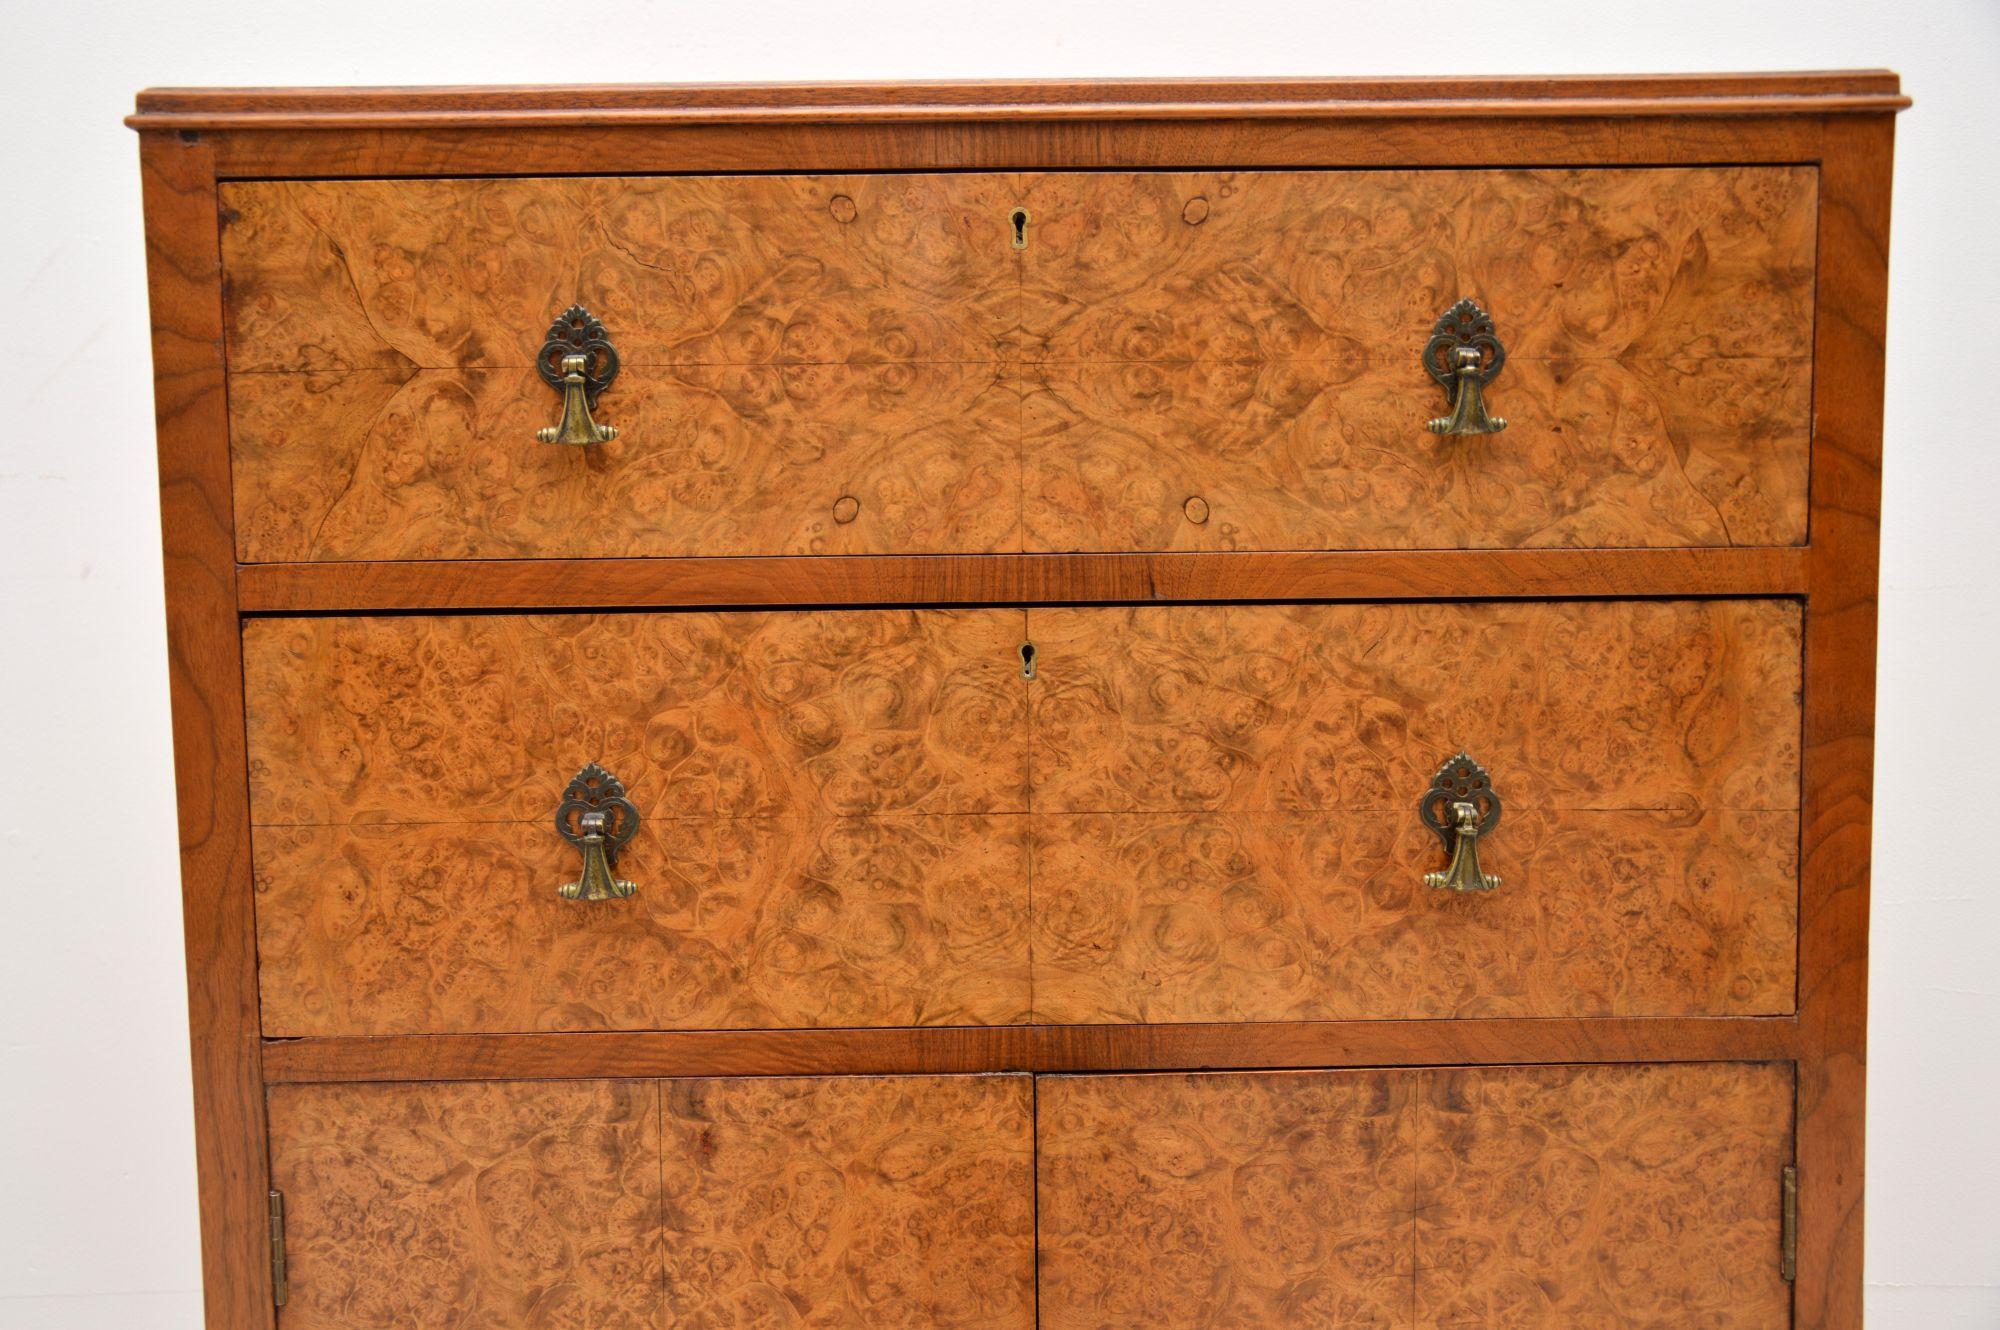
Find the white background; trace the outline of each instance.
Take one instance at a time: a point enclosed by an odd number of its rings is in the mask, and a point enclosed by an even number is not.
[[[136,140],[119,122],[143,84],[354,84],[1171,75],[1632,72],[1895,67],[1918,103],[1899,123],[1889,353],[1868,1160],[1867,1301],[1875,1330],[2000,1329],[2000,878],[1992,868],[2000,774],[1994,694],[2000,474],[2000,146],[2000,2],[1821,0],[1815,3],[1458,0],[1451,4],[1158,0],[1146,3],[755,0],[477,4],[351,0],[32,5],[5,0],[0,95],[6,101],[0,275],[8,319],[0,393],[0,892],[0,1330],[189,1330],[199,1324],[197,1239]]]

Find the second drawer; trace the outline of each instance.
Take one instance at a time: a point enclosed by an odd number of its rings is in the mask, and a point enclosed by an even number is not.
[[[1800,615],[1792,601],[1710,600],[278,619],[252,621],[244,637],[263,1015],[265,1035],[1540,1016],[1742,1015],[1792,1011],[1795,974]],[[640,824],[611,865],[628,898],[565,899],[585,860],[554,824],[566,785],[590,762],[622,780]]]

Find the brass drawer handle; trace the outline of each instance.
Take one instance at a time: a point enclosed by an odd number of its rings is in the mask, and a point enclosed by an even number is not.
[[[1442,765],[1419,804],[1419,811],[1424,824],[1439,836],[1451,860],[1446,871],[1427,873],[1423,879],[1427,887],[1463,892],[1493,891],[1502,885],[1500,878],[1482,873],[1476,852],[1479,838],[1494,829],[1500,819],[1501,805],[1486,769],[1462,751]]]
[[[602,322],[579,304],[574,304],[557,317],[549,330],[536,364],[541,377],[562,395],[562,414],[558,425],[537,431],[539,442],[578,446],[607,442],[617,438],[618,429],[596,423],[590,414],[600,395],[618,375],[620,360]]]
[[[1446,435],[1478,435],[1496,433],[1506,429],[1507,420],[1487,414],[1483,400],[1483,387],[1495,378],[1505,362],[1506,354],[1491,316],[1470,298],[1463,298],[1439,318],[1422,353],[1423,366],[1445,391],[1452,408],[1450,416],[1429,420],[1427,427],[1431,433]]]
[[[579,880],[561,886],[558,893],[567,900],[599,901],[632,897],[637,889],[634,883],[616,879],[614,871],[617,854],[638,830],[640,817],[620,780],[593,762],[582,769],[566,789],[554,821],[560,835],[583,852],[583,869]]]

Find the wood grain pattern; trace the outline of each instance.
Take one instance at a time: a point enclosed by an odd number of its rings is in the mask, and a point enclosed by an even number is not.
[[[550,318],[579,299],[608,324],[626,366],[726,366],[991,361],[1011,336],[1017,283],[1003,214],[1011,204],[1007,177],[974,174],[926,176],[772,176],[229,183],[222,186],[224,264],[230,276],[229,345],[233,372],[532,366]],[[836,196],[855,204],[850,221],[834,214]]]
[[[1041,1307],[1044,1323],[1062,1329],[1307,1324],[1461,1330],[1471,1327],[1701,1326],[1771,1330],[1790,1324],[1788,1291],[1777,1273],[1779,1174],[1790,1145],[1789,1074],[1775,1065],[1712,1064],[1668,1067],[1630,1066],[1049,1078],[1039,1088]]]
[[[438,123],[395,128],[350,121],[309,129],[276,125],[250,133],[212,134],[218,169],[228,179],[401,178],[568,174],[582,161],[605,174],[1005,171],[1024,169],[1205,170],[1222,161],[1240,169],[1464,167],[1484,170],[1501,161],[1515,167],[1710,165],[1718,162],[1787,165],[1820,159],[1824,122],[1810,116],[1760,113],[1785,101],[1773,95],[1711,105],[1711,113],[1648,128],[1614,115],[1516,113],[1457,118],[1445,134],[1428,116],[1282,119],[1224,113],[1179,120],[1121,116],[1110,120],[971,118],[954,123],[919,120],[893,125],[853,122],[685,122],[657,127],[579,116],[566,126],[523,124],[504,133],[473,133]]]
[[[252,621],[243,632],[253,818],[262,826],[548,820],[575,770],[596,760],[620,776],[647,818],[964,814],[1022,810],[1026,783],[1019,611],[884,611],[839,614],[408,617]]]
[[[1465,896],[1426,888],[1421,877],[1445,864],[1437,839],[1408,814],[1043,815],[1035,819],[1034,991],[1036,1020],[1055,1023],[1777,1014],[1795,1007],[1797,816],[1790,813],[1679,814],[1642,811],[1510,812],[1481,859],[1505,884],[1492,894]]]
[[[1033,806],[1040,812],[1409,812],[1442,761],[1462,749],[1487,764],[1509,810],[1598,809],[1789,811],[1797,809],[1801,621],[1797,606],[1775,601],[1549,602],[1033,609],[1027,615],[1038,663],[1031,701]]]
[[[629,1076],[888,1075],[1298,1068],[1798,1059],[1811,1053],[1791,1017],[1659,1018],[1501,1018],[1456,1020],[1208,1023],[1146,1026],[1097,1025],[723,1031],[651,1031],[297,1038],[269,1041],[263,1050],[266,1075],[280,1083]]]
[[[1029,358],[1048,361],[1025,400],[1024,519],[1031,548],[1050,550],[1786,544],[1804,540],[1816,180],[1810,168],[1709,170],[1036,175],[1025,180],[1024,203],[1039,220],[1023,266],[1023,339]],[[1412,361],[1441,311],[1473,293],[1499,320],[1509,359],[1489,398],[1511,424],[1502,438],[1437,440],[1422,430],[1444,398]],[[1202,521],[1183,516],[1190,495],[1203,500]]]
[[[269,1037],[601,1029],[725,1029],[1006,1024],[1027,1019],[1029,1000],[1026,828],[1021,819],[976,816],[824,819],[664,819],[646,824],[617,869],[641,889],[627,900],[581,904],[557,898],[556,886],[576,878],[578,855],[542,822],[263,828],[256,837],[263,1027]]]
[[[240,473],[250,485],[238,497],[245,559],[487,559],[521,556],[586,558],[606,550],[650,558],[755,551],[784,555],[873,554],[912,549],[969,553],[1018,548],[1018,388],[1001,366],[901,365],[627,368],[598,414],[622,435],[588,450],[537,445],[534,432],[554,419],[549,391],[531,370],[366,370],[237,375],[231,397],[231,428]],[[858,504],[852,515],[836,513],[844,498]]]
[[[1018,612],[843,615],[268,620],[245,629],[264,1031],[269,1035],[584,1029],[1005,1023],[1028,1013],[1026,828],[1015,818],[1026,793]],[[580,904],[556,896],[579,862],[549,821],[570,775],[595,759],[626,780],[643,820],[618,869],[642,889],[627,901]]]
[[[1712,601],[1031,610],[1038,674],[1031,704],[1036,1018],[1055,1022],[1314,1019],[1530,1015],[1714,1015],[1788,1013],[1795,1001],[1800,614],[1784,602]],[[1507,809],[1500,828],[1481,843],[1483,866],[1506,884],[1490,896],[1457,899],[1421,884],[1446,859],[1411,810],[1440,761],[1463,749],[1487,764]]]
[[[1162,173],[1048,173],[1023,177],[1024,202],[1038,219],[1024,262],[1023,333],[1030,359],[1099,362],[1253,362],[1414,359],[1439,315],[1461,296],[1474,293],[1499,321],[1511,361],[1730,356],[1798,357],[1810,354],[1815,180],[1811,169],[1758,167],[1655,170]]]
[[[1786,545],[1804,540],[1811,363],[1802,358],[1544,361],[1510,357],[1489,398],[1510,423],[1502,435],[1481,439],[1440,439],[1423,432],[1423,422],[1448,406],[1433,384],[1398,361],[1141,362],[1031,368],[1022,402],[1024,429],[1023,519],[1029,548],[1054,551],[1287,550]],[[1202,503],[1201,521],[1186,516],[1191,497]]]
[[[1815,413],[1812,585],[1807,607],[1807,643],[1811,674],[1804,720],[1800,1024],[1812,1050],[1799,1069],[1800,1266],[1795,1296],[1800,1326],[1854,1330],[1863,1320],[1865,1082],[1867,1057],[1868,922],[1870,910],[1885,337],[1894,121],[1885,116],[1827,128],[1826,144],[1827,221],[1820,231],[1823,309],[1816,325]]]
[[[1023,680],[1009,649],[1013,613],[260,621],[246,633],[265,1032],[270,1036],[646,1029],[1505,1016],[1774,1014],[1791,1010],[1794,986],[1798,615],[1788,605],[1749,601],[1033,611],[1039,678]],[[620,870],[648,886],[635,900],[586,908],[555,897],[574,855],[545,825],[560,780],[534,775],[585,728],[590,716],[644,755],[612,762],[651,816]],[[1449,900],[1419,885],[1441,854],[1410,810],[1436,762],[1463,744],[1493,764],[1511,814],[1486,856],[1510,887],[1478,901]],[[945,759],[989,782],[978,797],[934,796]],[[981,713],[943,726],[947,698],[975,697]],[[1021,813],[1031,746],[1037,811]],[[915,794],[883,793],[878,778],[895,772]]]
[[[273,1183],[286,1194],[290,1298],[281,1316],[286,1330],[543,1330],[652,1330],[661,1324],[661,1090],[653,1083],[625,1081],[535,1085],[507,1084],[275,1087],[270,1101]]]
[[[828,556],[817,558],[497,560],[428,564],[397,562],[242,565],[237,576],[241,605],[249,613],[346,612],[405,609],[784,607],[808,605],[1091,603],[1095,602],[1455,599],[1538,596],[1798,596],[1806,591],[1804,548],[1759,549],[1407,551],[1253,553],[1069,554],[958,556]]]
[[[225,187],[240,544],[245,560],[1121,549],[1784,544],[1803,539],[1814,175],[1808,168],[1738,167],[1700,170],[885,176],[243,183]],[[1437,442],[1421,430],[1440,397],[1414,358],[1438,312],[1473,289],[1503,318],[1514,371],[1494,399],[1517,418],[1506,449]],[[553,397],[526,369],[550,310],[580,297],[613,328],[629,376],[601,406],[624,423],[620,441],[577,457],[530,442]],[[1006,214],[1024,202],[1034,218],[1024,250],[1008,241]],[[1214,523],[1181,519],[1190,494],[1218,511]],[[849,522],[830,516],[842,499],[859,501]]]
[[[245,751],[227,434],[220,267],[214,207],[214,147],[150,133],[141,138],[140,164],[146,220],[146,248],[166,603],[165,615],[189,1027],[205,1317],[212,1330],[265,1330],[272,1316],[266,1205],[268,1192],[248,803],[243,777]]]
[[[1791,1159],[1792,1076],[1778,1065],[1713,1064],[1672,1067],[1517,1068],[1424,1072],[1416,1201],[1416,1325],[1431,1330],[1489,1330],[1494,1327],[1699,1326],[1723,1330],[1784,1330],[1791,1326],[1791,1290],[1779,1274],[1781,1170]]]
[[[666,1087],[666,1238],[668,1323],[717,1330],[729,1327],[886,1327],[892,1330],[1026,1330],[1034,1324],[1034,1196],[1031,1082],[1017,1077],[676,1081]]]
[[[1410,1133],[1413,1077],[1386,1071],[1305,1074],[1046,1078],[1038,1087],[1037,1130],[1041,1319],[1052,1330],[1191,1330],[1195,1327],[1304,1325],[1399,1327],[1408,1325],[1414,1249],[1411,1210],[1417,1167]]]

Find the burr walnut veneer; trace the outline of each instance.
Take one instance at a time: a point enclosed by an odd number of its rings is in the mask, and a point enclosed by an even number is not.
[[[1859,1327],[1863,1060],[1883,321],[1893,74],[1657,78],[671,88],[148,91],[140,96],[208,1315],[212,1330],[818,1328],[1607,1327]]]

